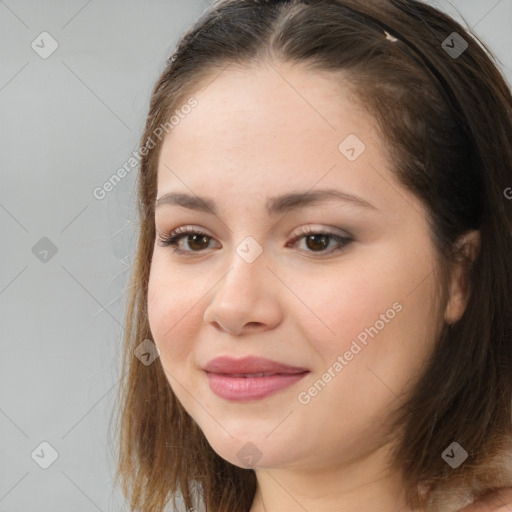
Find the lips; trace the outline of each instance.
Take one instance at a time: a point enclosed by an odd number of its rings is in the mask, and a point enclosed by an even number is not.
[[[288,365],[264,358],[249,356],[241,359],[237,359],[226,356],[222,356],[212,360],[202,369],[208,373],[221,374],[232,377],[243,377],[247,378],[254,377],[265,377],[273,375],[292,375],[310,371],[306,368]]]

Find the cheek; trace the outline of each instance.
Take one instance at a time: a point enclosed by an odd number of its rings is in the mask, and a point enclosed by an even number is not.
[[[161,256],[157,256],[153,259],[148,286],[148,319],[151,332],[155,343],[160,350],[163,364],[175,366],[189,356],[194,341],[197,337],[196,332],[202,323],[202,317],[198,301],[203,294],[195,289],[194,284],[190,279],[184,280],[179,278],[179,273],[169,271]]]
[[[320,269],[316,272],[303,272],[287,279],[300,302],[294,301],[294,312],[290,314],[295,318],[301,318],[300,322],[308,331],[309,338],[324,340],[325,346],[340,350],[366,327],[372,324],[396,302],[398,295],[388,282],[383,282],[376,271],[371,272],[363,265],[348,261],[343,266]]]
[[[291,315],[300,319],[306,339],[315,344],[327,367],[352,347],[354,352],[358,351],[357,344],[363,349],[354,358],[370,366],[381,366],[383,360],[394,371],[398,365],[408,366],[425,358],[435,337],[436,320],[433,307],[433,291],[435,283],[431,274],[432,262],[427,256],[421,256],[391,247],[365,258],[358,255],[358,261],[347,258],[343,265],[335,269],[321,269],[317,272],[303,273],[299,280],[290,275],[288,281],[296,294],[302,301]]]

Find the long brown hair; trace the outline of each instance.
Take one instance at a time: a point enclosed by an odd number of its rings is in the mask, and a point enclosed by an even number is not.
[[[493,54],[477,36],[437,9],[414,0],[273,0],[223,0],[215,4],[183,35],[154,88],[141,145],[141,161],[138,179],[139,238],[128,294],[125,341],[118,411],[119,461],[116,475],[134,511],[161,512],[170,499],[182,498],[187,511],[202,502],[209,512],[242,512],[250,509],[256,488],[255,471],[234,466],[216,454],[197,425],[174,396],[159,360],[147,366],[134,356],[134,349],[146,339],[152,339],[147,312],[147,287],[155,235],[154,206],[157,190],[157,166],[162,140],[162,125],[170,133],[170,117],[229,64],[243,66],[270,59],[306,65],[312,71],[343,71],[363,106],[373,115],[398,179],[424,202],[428,212],[432,238],[440,260],[439,276],[445,276],[450,263],[464,256],[458,243],[462,234],[477,228],[480,232],[481,247],[474,260],[466,259],[471,293],[461,320],[445,325],[411,397],[398,411],[396,425],[401,435],[392,463],[401,470],[410,506],[435,510],[450,488],[466,487],[477,497],[490,489],[512,485],[512,460],[507,467],[506,455],[511,456],[512,338],[511,290],[512,268],[512,202],[506,192],[512,185],[512,95]],[[440,456],[454,440],[468,452],[469,458],[455,470]],[[417,483],[428,482],[431,493],[417,493]]]

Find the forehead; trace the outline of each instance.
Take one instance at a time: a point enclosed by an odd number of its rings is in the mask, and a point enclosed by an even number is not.
[[[169,156],[169,152],[179,157],[186,150],[188,158],[208,154],[213,157],[222,152],[224,157],[242,152],[251,152],[261,155],[263,150],[271,149],[273,159],[284,153],[289,157],[289,148],[294,147],[302,152],[319,157],[318,150],[331,152],[337,156],[339,144],[347,131],[357,131],[362,138],[372,122],[357,107],[348,88],[344,88],[334,75],[309,71],[302,67],[270,64],[243,68],[229,66],[209,80],[204,80],[202,86],[191,94],[198,104],[179,120],[164,140],[162,155]],[[194,155],[189,154],[191,146],[195,147]],[[312,146],[313,151],[308,151],[308,146]],[[181,111],[178,104],[176,110]]]
[[[206,142],[211,139],[223,137],[224,147],[245,143],[256,146],[275,140],[280,133],[275,129],[283,128],[284,134],[307,134],[308,138],[318,130],[324,138],[330,132],[336,141],[347,127],[363,132],[374,122],[360,106],[349,82],[343,74],[314,71],[309,70],[303,66],[270,63],[246,68],[229,66],[207,80],[203,79],[198,89],[191,93],[198,105],[183,117],[171,132],[176,140],[178,131],[180,139],[195,141],[200,137]],[[260,136],[259,140],[249,139],[256,134]],[[180,105],[175,105],[176,110],[180,111]],[[197,132],[198,124],[202,130]]]
[[[269,197],[296,190],[309,190],[316,186],[329,187],[342,186],[346,190],[366,198],[378,208],[382,192],[388,193],[388,200],[397,200],[389,190],[383,190],[383,179],[394,180],[383,150],[383,144],[374,129],[375,122],[357,101],[351,89],[339,74],[313,72],[302,67],[274,63],[245,69],[229,67],[206,82],[205,86],[191,94],[198,104],[181,118],[164,140],[158,166],[158,195],[177,190],[207,196],[246,195],[248,200],[253,197],[260,197],[260,202]]]

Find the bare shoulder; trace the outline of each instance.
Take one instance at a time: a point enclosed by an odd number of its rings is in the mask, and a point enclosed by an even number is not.
[[[502,488],[488,494],[471,504],[461,510],[460,512],[512,512],[512,488]]]

